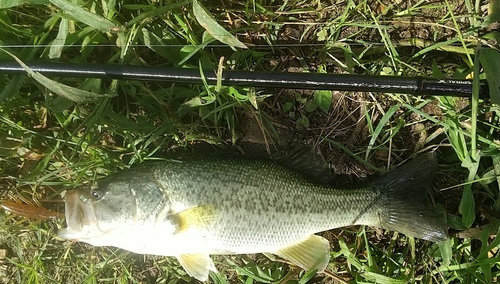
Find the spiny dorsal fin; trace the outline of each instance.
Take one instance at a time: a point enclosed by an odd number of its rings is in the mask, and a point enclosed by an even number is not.
[[[185,254],[177,256],[178,261],[189,275],[201,281],[205,281],[208,280],[209,271],[217,271],[214,264],[212,260],[208,254],[200,253],[198,254]]]
[[[296,264],[305,270],[310,270],[317,269],[318,274],[319,273],[323,272],[328,264],[330,257],[330,246],[329,241],[322,237],[316,235],[312,235],[304,240],[295,244],[283,248],[273,253]]]
[[[199,205],[182,211],[171,215],[167,217],[169,221],[173,223],[176,227],[176,233],[180,233],[193,228],[202,229],[206,228],[211,226],[217,217],[217,210],[215,206],[211,205]]]

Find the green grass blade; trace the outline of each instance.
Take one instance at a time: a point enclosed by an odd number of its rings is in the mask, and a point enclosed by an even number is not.
[[[367,162],[361,158],[356,154],[341,144],[331,139],[324,137],[320,137],[325,141],[339,148],[348,154],[361,163],[368,168],[375,170],[378,172],[385,172],[385,171],[374,166]]]
[[[496,176],[496,179],[498,187],[500,188],[500,156],[494,156],[493,158],[492,156],[493,164],[493,170]]]
[[[4,87],[4,88],[0,94],[0,103],[13,97],[18,92],[20,87],[21,87],[21,84],[25,77],[24,75],[16,75],[9,81],[8,85]]]
[[[56,81],[50,79],[37,72],[33,71],[17,57],[11,53],[4,50],[0,49],[8,54],[16,60],[26,71],[31,77],[44,86],[48,89],[60,96],[70,100],[77,103],[85,103],[94,101],[110,96],[104,95],[96,94],[82,90],[62,84]]]
[[[50,2],[61,9],[61,10],[70,15],[79,21],[83,22],[89,26],[104,32],[108,32],[117,26],[111,22],[111,21],[88,11],[73,3],[65,0],[50,0]]]
[[[264,272],[261,268],[256,265],[250,265],[246,267],[241,267],[232,261],[228,259],[225,260],[235,269],[238,274],[253,278],[251,279],[254,279],[260,283],[271,283],[274,279]]]
[[[166,4],[163,6],[158,7],[154,6],[153,5],[151,10],[144,12],[141,13],[130,21],[127,22],[125,26],[127,27],[131,27],[135,24],[145,20],[148,19],[152,19],[168,12],[179,8],[190,3],[192,1],[177,1],[179,2]]]
[[[196,0],[193,0],[193,12],[197,20],[202,27],[214,38],[221,42],[233,47],[243,48],[246,49],[246,45],[240,41],[234,36],[216,22],[214,18],[209,14],[207,12],[203,6]]]
[[[49,0],[3,0],[1,1],[0,2],[0,9],[5,9],[23,5],[28,4],[45,4],[49,2]]]
[[[317,272],[317,270],[309,270],[299,279],[298,284],[305,284],[310,283],[311,280],[316,276]]]
[[[409,280],[410,279],[397,279],[380,274],[368,271],[365,272],[361,274],[366,280],[373,282],[371,283],[388,284],[407,284]]]
[[[462,215],[462,219],[463,225],[470,229],[475,220],[475,201],[472,189],[472,185],[473,184],[469,183],[464,185],[464,189],[460,203],[459,207],[459,211]],[[462,166],[469,170],[468,180],[469,182],[474,180],[476,176],[479,166],[479,162],[480,156],[478,154],[473,157],[469,156],[462,162]]]
[[[491,103],[492,102],[500,105],[500,52],[496,50],[488,48],[482,48],[479,52],[479,59],[484,70],[488,84]]]
[[[453,259],[453,252],[451,240],[445,240],[447,241],[439,242],[438,245],[443,263],[445,265],[449,265],[452,263]]]
[[[381,119],[374,131],[368,145],[367,150],[365,155],[365,159],[368,159],[370,153],[377,139],[381,133],[383,129],[390,120],[392,117],[400,107],[400,105],[395,105],[390,108]]]
[[[69,30],[69,20],[62,17],[59,27],[58,33],[56,38],[52,43],[49,52],[49,58],[60,58]]]

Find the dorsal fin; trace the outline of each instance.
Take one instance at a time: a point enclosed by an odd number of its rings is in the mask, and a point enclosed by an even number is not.
[[[335,177],[327,163],[316,153],[307,147],[301,146],[300,147],[296,147],[290,151],[283,151],[277,152],[272,155],[272,159],[277,163],[300,174],[312,182],[326,185],[331,184]]]

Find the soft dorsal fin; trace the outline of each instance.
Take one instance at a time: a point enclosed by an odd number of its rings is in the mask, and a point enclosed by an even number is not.
[[[309,147],[297,147],[288,152],[286,151],[281,151],[273,154],[272,159],[279,164],[300,174],[312,182],[326,185],[331,184],[335,177],[330,169],[329,164],[322,159],[319,154],[314,152]]]
[[[304,240],[295,244],[283,248],[273,253],[296,264],[305,270],[311,270],[316,269],[319,274],[324,271],[329,262],[330,256],[330,246],[329,241],[322,237],[316,235],[312,235]]]
[[[189,275],[201,281],[205,281],[208,280],[209,271],[217,271],[213,262],[208,253],[200,253],[198,254],[184,254],[177,256],[178,261]]]
[[[174,224],[176,228],[175,233],[180,233],[194,228],[201,229],[210,227],[213,223],[217,217],[217,210],[215,206],[209,205],[199,205],[168,216],[168,220]]]

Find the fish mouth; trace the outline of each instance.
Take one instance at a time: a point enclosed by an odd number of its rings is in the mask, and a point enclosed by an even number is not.
[[[85,194],[76,190],[71,190],[66,192],[65,197],[65,215],[67,227],[59,231],[58,235],[66,239],[78,239],[80,235],[84,235],[90,231],[95,231],[98,227],[94,209],[92,203],[88,202],[89,198],[85,198]]]

